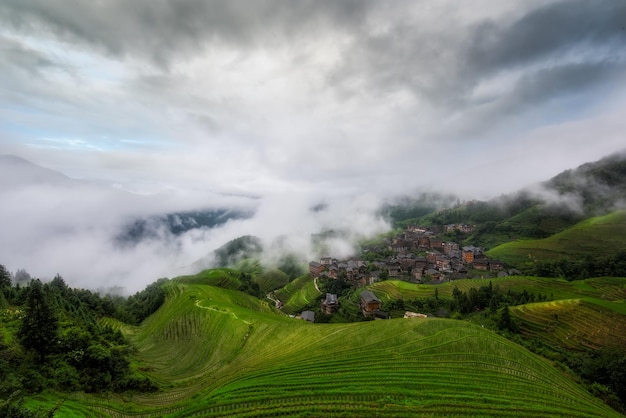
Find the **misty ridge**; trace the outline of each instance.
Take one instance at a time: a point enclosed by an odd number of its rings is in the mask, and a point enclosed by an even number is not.
[[[113,289],[129,294],[139,290],[159,278],[195,273],[201,269],[235,264],[246,256],[247,251],[230,259],[224,255],[224,246],[242,237],[252,237],[253,252],[263,265],[276,266],[288,257],[301,263],[329,254],[346,259],[358,253],[360,242],[389,231],[401,221],[439,212],[454,221],[454,208],[465,207],[461,221],[481,222],[503,220],[530,209],[539,226],[541,217],[558,215],[563,228],[585,217],[603,214],[626,206],[626,151],[564,172],[545,182],[485,201],[468,200],[442,190],[434,192],[408,191],[402,196],[378,196],[373,193],[355,196],[310,194],[270,195],[258,198],[215,194],[210,196],[181,193],[138,195],[113,187],[72,179],[59,172],[38,166],[16,156],[0,156],[0,197],[3,203],[0,213],[0,253],[4,264],[12,271],[28,272],[32,276],[47,280],[59,273],[73,286],[105,291]],[[505,225],[519,236],[545,236],[556,231],[522,230],[508,220]]]

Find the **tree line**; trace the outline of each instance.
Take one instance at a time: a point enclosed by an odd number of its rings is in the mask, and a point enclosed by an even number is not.
[[[576,259],[568,257],[563,257],[556,260],[551,260],[539,261],[526,265],[522,269],[525,274],[543,277],[547,277],[564,278],[568,280],[582,280],[591,277],[613,276],[614,277],[626,277],[626,251],[621,251],[616,254],[608,256],[597,256],[589,254]]]
[[[0,264],[0,381],[0,407],[0,416],[31,416],[27,410],[20,407],[20,393],[37,393],[47,389],[72,392],[77,391],[92,392],[154,391],[159,389],[154,382],[131,367],[130,357],[135,349],[119,330],[104,324],[102,319],[106,317],[115,318],[129,324],[137,324],[159,308],[166,298],[162,285],[166,279],[156,282],[129,298],[102,296],[89,290],[70,288],[59,274],[51,282],[44,283],[38,279],[31,279],[28,285],[13,284],[12,275]]]

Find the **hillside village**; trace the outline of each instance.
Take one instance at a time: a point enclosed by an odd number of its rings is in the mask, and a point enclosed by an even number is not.
[[[364,248],[360,257],[347,260],[339,260],[329,256],[309,262],[309,273],[314,279],[329,280],[343,280],[355,287],[363,287],[382,280],[392,279],[420,283],[438,284],[448,281],[466,278],[493,276],[501,277],[519,272],[512,270],[506,271],[504,263],[498,260],[490,259],[484,254],[484,249],[476,246],[461,246],[456,242],[442,240],[441,235],[431,228],[420,226],[408,226],[393,238],[385,239],[382,245]],[[364,316],[386,317],[386,313],[380,311],[381,303],[372,292],[365,290],[361,292],[361,310]],[[475,225],[459,224],[449,224],[443,226],[444,233],[453,233],[472,234],[475,230]],[[321,311],[331,315],[338,307],[337,295],[329,293],[321,303]],[[307,311],[305,319],[313,321],[312,312]]]
[[[456,242],[442,240],[440,234],[429,228],[421,226],[409,226],[393,238],[386,239],[383,245],[365,248],[360,257],[347,260],[339,260],[329,256],[309,263],[309,272],[313,278],[343,279],[357,287],[369,285],[381,280],[392,279],[403,280],[415,283],[425,283],[436,284],[452,280],[490,275],[501,277],[509,274],[502,261],[490,259],[486,256],[483,248],[472,246],[461,246]],[[443,226],[444,232],[460,231],[465,234],[474,233],[475,226],[463,224],[452,224]]]

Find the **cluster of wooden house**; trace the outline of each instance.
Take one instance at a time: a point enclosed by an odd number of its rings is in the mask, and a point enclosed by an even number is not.
[[[362,314],[367,317],[371,317],[379,319],[388,319],[388,313],[381,311],[382,303],[380,299],[372,292],[368,290],[363,290],[360,295],[360,306]],[[326,293],[326,297],[321,302],[321,311],[328,315],[335,313],[339,307],[338,294]],[[313,311],[305,311],[300,314],[300,318],[311,322],[315,322],[315,316]]]
[[[381,261],[366,262],[360,259],[338,260],[331,257],[324,257],[318,261],[310,261],[309,266],[309,271],[312,276],[333,279],[342,278],[358,286],[364,286],[386,278],[402,279],[418,283],[427,282],[434,283],[450,280],[466,278],[471,270],[496,272],[500,275],[505,275],[504,265],[501,261],[490,259],[485,255],[482,248],[473,246],[460,247],[458,243],[449,241],[444,241],[434,232],[428,228],[411,226],[387,242],[385,248],[378,247],[364,250],[364,254],[371,251],[381,253],[385,251],[392,254]],[[467,225],[457,225],[451,226],[445,225],[451,228],[472,228]]]
[[[386,278],[400,279],[418,283],[436,283],[469,277],[470,272],[492,271],[499,276],[507,274],[501,261],[490,259],[484,254],[483,248],[472,246],[461,246],[455,242],[442,240],[437,233],[426,227],[409,226],[401,233],[385,242],[384,246],[365,249],[363,254],[371,252],[389,255],[380,261],[365,261],[360,259],[340,260],[330,257],[323,257],[318,261],[310,261],[309,272],[314,278],[343,279],[351,283],[356,287],[369,285]],[[378,318],[386,318],[387,314],[381,311],[381,302],[370,290],[363,290],[360,295],[360,307],[363,315]],[[339,308],[339,302],[336,294],[328,293],[321,303],[321,311],[327,314],[333,314]],[[475,226],[463,224],[444,225],[445,232],[458,231],[469,233],[474,231]],[[312,311],[304,311],[301,318],[313,322],[315,318]],[[408,312],[414,316],[425,316]]]

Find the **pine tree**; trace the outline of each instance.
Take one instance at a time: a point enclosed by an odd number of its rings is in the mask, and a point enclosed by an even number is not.
[[[35,352],[38,356],[39,362],[44,362],[47,355],[53,352],[57,341],[57,336],[58,324],[56,315],[47,298],[40,280],[36,279],[29,286],[25,310],[25,314],[18,332],[18,336],[23,346],[27,349]]]
[[[517,327],[511,316],[510,311],[507,304],[502,311],[500,318],[497,325],[500,330],[507,330],[513,332],[517,332]]]
[[[11,276],[10,274],[5,267],[5,266],[0,264],[0,289],[1,289],[5,287],[10,287],[12,282],[11,280]]]

